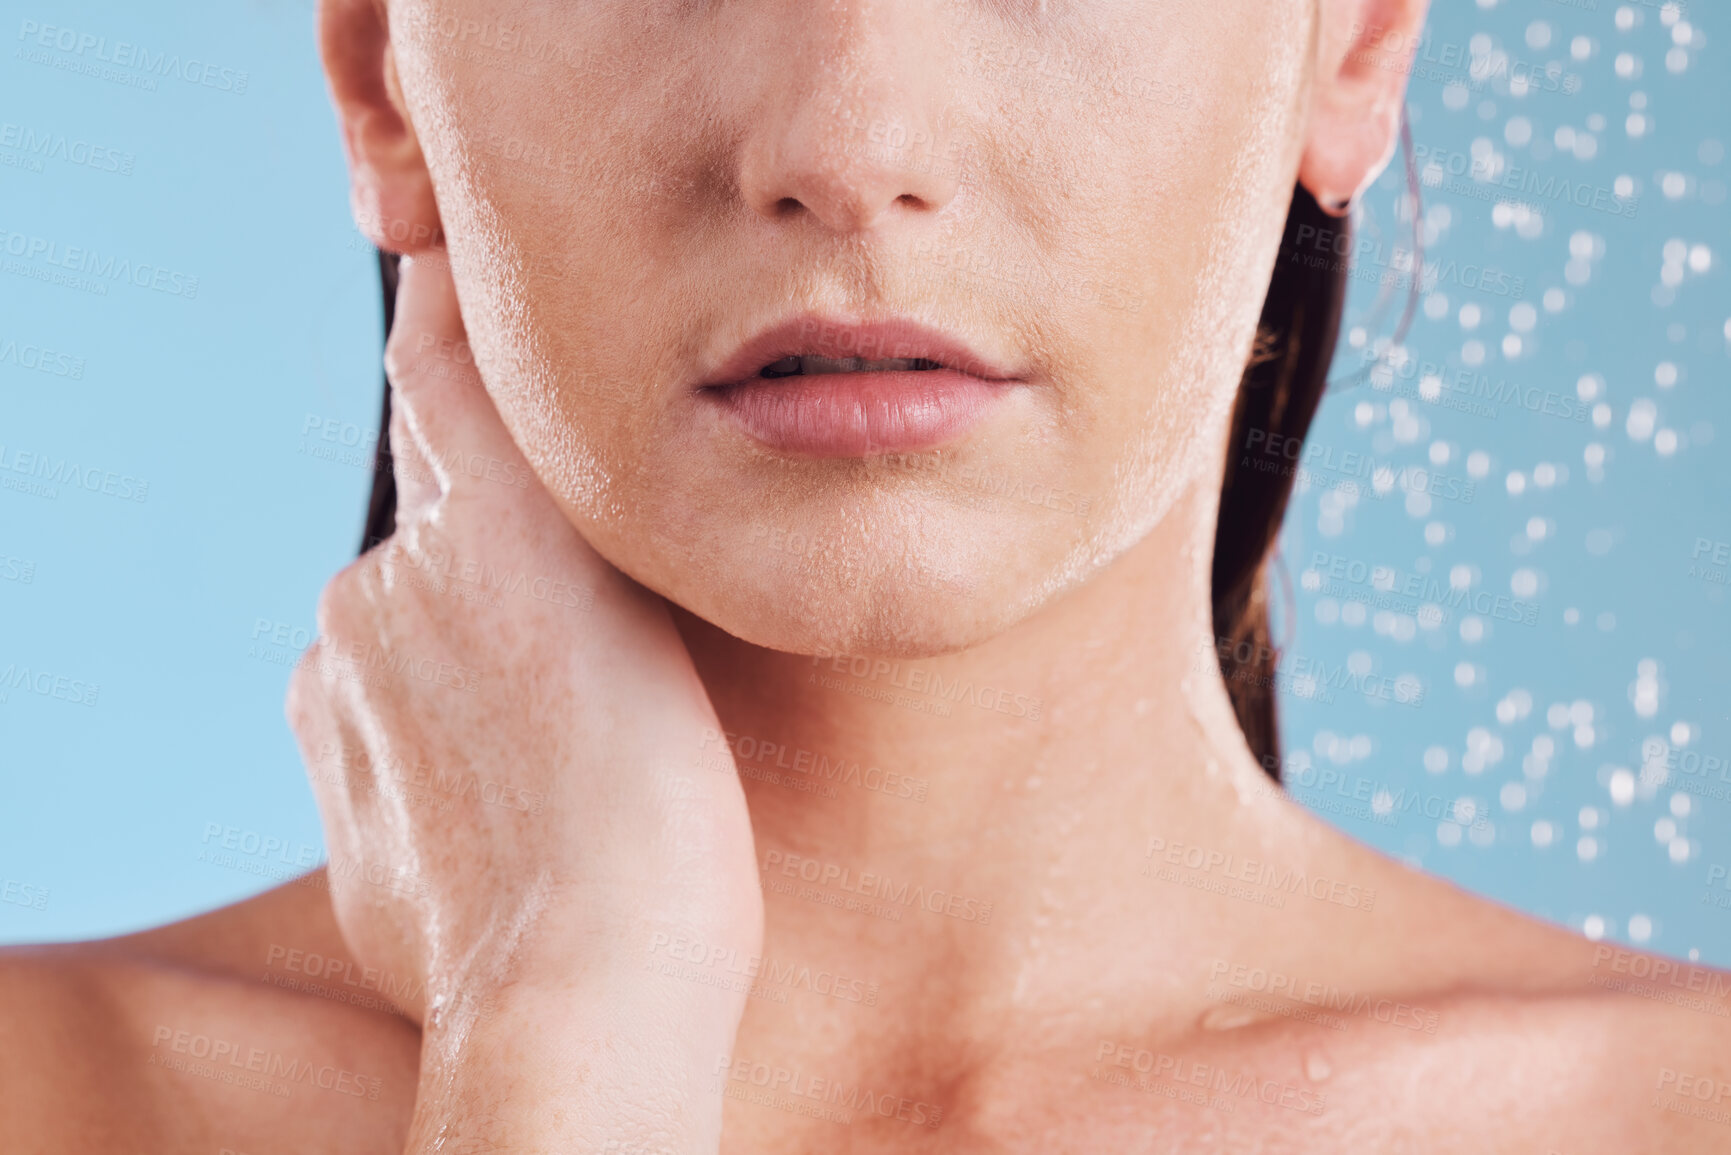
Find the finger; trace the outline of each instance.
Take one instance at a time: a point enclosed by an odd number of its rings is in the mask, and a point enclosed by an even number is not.
[[[396,523],[403,527],[418,520],[429,510],[440,494],[440,483],[420,447],[419,441],[410,427],[405,405],[392,385],[393,393],[389,429],[390,449],[397,496]]]
[[[515,486],[530,471],[485,388],[466,335],[447,257],[440,254],[405,258],[400,267],[397,312],[386,351],[386,367],[408,427],[423,458],[446,491],[492,480]]]

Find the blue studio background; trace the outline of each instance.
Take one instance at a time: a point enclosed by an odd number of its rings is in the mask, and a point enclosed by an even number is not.
[[[1437,4],[1415,64],[1409,106],[1412,146],[1361,204],[1349,311],[1331,392],[1303,452],[1283,546],[1285,775],[1296,797],[1353,835],[1465,886],[1588,934],[1731,967],[1731,618],[1724,603],[1731,562],[1731,425],[1731,210],[1726,209],[1731,80],[1717,36],[1731,35],[1731,10],[1703,4],[1456,0]],[[120,0],[42,0],[0,26],[0,669],[54,675],[0,693],[0,943],[98,936],[154,924],[248,896],[323,849],[318,819],[281,707],[290,662],[310,634],[317,591],[357,546],[378,403],[380,326],[374,259],[349,220],[343,159],[315,53],[309,0],[187,0],[146,10]],[[70,274],[59,263],[75,247],[149,271],[123,280]],[[120,41],[201,64],[192,80],[115,56]],[[282,849],[268,855],[212,855],[212,831],[234,827]],[[78,463],[87,487],[47,484],[31,472],[36,454]],[[1312,237],[1321,256],[1348,251]]]

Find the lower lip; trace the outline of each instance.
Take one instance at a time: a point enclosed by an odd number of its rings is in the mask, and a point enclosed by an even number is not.
[[[979,423],[1015,382],[987,380],[949,369],[840,373],[751,379],[734,385],[706,388],[703,392],[735,418],[755,439],[779,451],[827,457],[854,457],[919,450],[951,441]]]

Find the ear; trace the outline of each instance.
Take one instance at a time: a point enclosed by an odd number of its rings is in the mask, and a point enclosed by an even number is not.
[[[1396,146],[1408,78],[1428,0],[1322,0],[1315,84],[1312,93],[1308,133],[1297,179],[1327,211],[1341,213],[1383,171]]]
[[[442,244],[442,229],[431,178],[399,87],[383,0],[318,0],[318,24],[321,55],[340,124],[351,176],[351,205],[358,227],[379,249],[411,256]]]

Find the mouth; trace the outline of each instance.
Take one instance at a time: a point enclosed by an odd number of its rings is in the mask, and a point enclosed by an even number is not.
[[[955,440],[977,424],[1026,379],[1019,373],[986,358],[960,339],[906,318],[863,323],[806,315],[773,327],[748,340],[698,387],[699,396],[728,415],[733,426],[764,446],[783,453],[820,457],[858,457],[928,448]]]
[[[891,358],[874,360],[858,357],[836,359],[814,356],[795,355],[785,357],[763,367],[759,373],[760,377],[767,378],[865,372],[928,371],[945,367],[937,361],[926,358]]]
[[[704,378],[701,388],[720,389],[754,380],[863,374],[949,371],[987,381],[1012,382],[1022,380],[1022,374],[979,353],[964,340],[908,318],[887,318],[866,323],[807,313],[772,326],[749,338]]]

